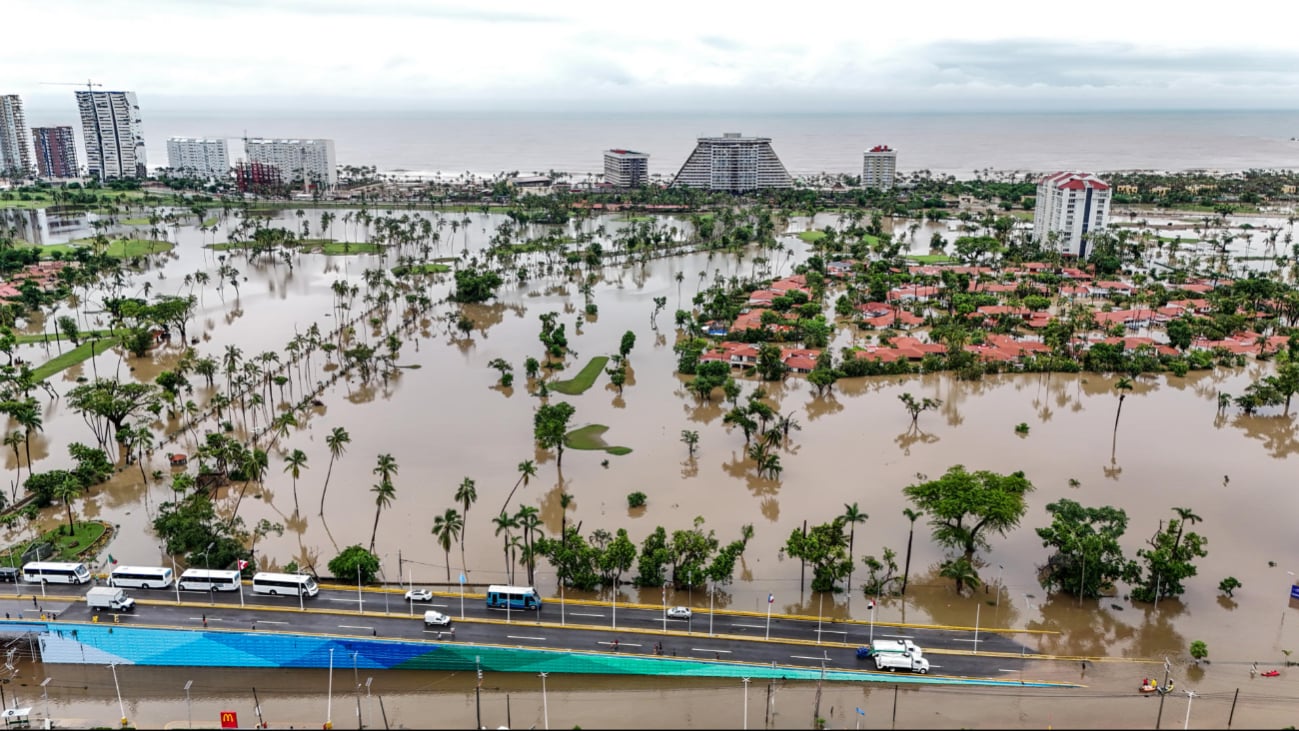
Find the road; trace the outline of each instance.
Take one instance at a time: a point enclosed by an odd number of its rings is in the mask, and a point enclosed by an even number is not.
[[[925,650],[933,674],[972,677],[1007,678],[1021,672],[1027,648],[1006,637],[981,631],[970,629],[937,629],[851,622],[818,621],[814,618],[771,615],[769,630],[766,615],[749,612],[713,612],[696,609],[690,619],[665,618],[661,607],[549,601],[540,612],[490,610],[479,596],[435,595],[430,602],[406,603],[402,590],[364,590],[325,588],[315,598],[253,594],[245,584],[242,600],[238,593],[181,591],[179,606],[175,590],[125,590],[138,601],[135,612],[122,614],[118,621],[134,625],[226,629],[249,629],[410,639],[435,639],[547,649],[653,654],[659,642],[664,654],[701,659],[769,663],[831,669],[873,669],[873,663],[855,658],[855,648],[874,639],[910,639]],[[0,608],[7,616],[32,618],[53,610],[63,620],[89,621],[93,613],[82,598],[89,587],[53,584],[41,585],[0,585]],[[430,608],[453,617],[453,630],[423,626],[422,613]]]

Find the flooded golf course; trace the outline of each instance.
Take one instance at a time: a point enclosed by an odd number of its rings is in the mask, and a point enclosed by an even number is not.
[[[842,379],[823,397],[798,374],[773,384],[739,376],[746,394],[760,385],[797,426],[781,449],[779,479],[757,476],[739,430],[727,429],[721,397],[701,404],[677,371],[672,313],[714,277],[750,276],[754,254],[698,253],[604,266],[590,295],[599,315],[587,316],[579,286],[559,273],[506,282],[487,305],[447,303],[452,275],[436,275],[424,293],[436,303],[403,336],[391,376],[327,378],[338,367],[320,354],[293,382],[323,383],[317,404],[270,447],[264,486],[251,486],[238,511],[249,527],[264,518],[285,527],[256,542],[258,567],[324,567],[344,546],[368,544],[375,520],[375,457],[389,453],[397,464],[394,504],[379,516],[376,546],[387,582],[454,586],[462,569],[457,545],[448,558],[430,529],[466,476],[475,480],[479,499],[466,515],[464,572],[470,584],[505,583],[506,558],[492,518],[519,479],[518,463],[534,459],[537,471],[510,504],[536,506],[547,536],[561,532],[561,492],[574,497],[565,520],[583,531],[626,529],[637,546],[659,524],[669,532],[690,528],[698,515],[725,545],[749,523],[755,528],[731,585],[673,590],[621,588],[616,601],[765,611],[769,594],[776,612],[871,619],[865,596],[815,594],[782,548],[792,531],[831,520],[853,502],[870,518],[856,527],[855,556],[905,550],[910,526],[902,488],[962,464],[972,470],[1023,471],[1034,486],[1022,524],[979,554],[982,588],[964,597],[937,570],[944,555],[923,519],[917,523],[908,595],[881,598],[874,620],[1057,631],[1029,640],[1045,654],[1169,659],[1185,669],[1190,641],[1206,641],[1212,663],[1178,684],[1226,689],[1249,682],[1249,662],[1278,666],[1299,641],[1287,597],[1299,565],[1295,550],[1299,441],[1294,418],[1269,408],[1251,416],[1217,408],[1220,392],[1237,394],[1274,365],[1250,358],[1244,367],[1139,377],[1116,425],[1116,379],[1102,374],[1004,374],[963,382],[950,373]],[[133,296],[193,293],[200,301],[187,332],[200,355],[278,353],[313,325],[330,332],[341,314],[335,282],[359,287],[349,318],[365,308],[366,270],[395,266],[395,257],[300,253],[249,260],[237,250],[213,251],[237,222],[229,216],[212,233],[187,224],[165,231],[175,250],[152,258],[122,289]],[[1127,599],[1127,587],[1098,600],[1046,594],[1036,580],[1048,554],[1033,529],[1050,524],[1045,505],[1060,499],[1125,509],[1130,520],[1121,544],[1130,556],[1180,507],[1194,509],[1208,550],[1181,599],[1161,599],[1156,606]],[[565,702],[574,710],[561,725],[738,726],[741,688],[704,680],[686,692],[666,681],[554,678],[549,713]],[[627,455],[567,448],[561,462],[533,441],[533,412],[543,402],[529,391],[522,361],[542,355],[539,316],[551,311],[568,327],[569,353],[551,380],[572,377],[591,357],[616,353],[624,331],[637,334],[622,393],[603,375],[579,396],[550,396],[576,407],[571,426],[605,425],[604,442],[632,449]],[[934,691],[934,718],[903,697],[899,726],[988,726],[1024,722],[1077,726],[1130,725],[1154,706],[1130,691],[1154,666],[1109,665],[1086,676],[1125,700],[1101,711],[1080,702],[1013,713],[1025,697]],[[133,464],[75,504],[76,516],[120,525],[107,550],[122,564],[171,565],[150,525],[160,503],[173,498],[169,478],[145,480]],[[149,382],[176,363],[183,346],[178,340],[138,359],[116,347],[49,379],[60,394],[95,374]],[[39,392],[44,427],[30,439],[35,471],[69,467],[68,443],[95,441],[79,413]],[[474,722],[472,679],[452,675],[438,689],[413,676],[392,680],[394,704],[415,704],[421,692],[445,690],[446,726]],[[433,257],[481,251],[506,216],[472,212],[441,214],[465,223],[443,233]],[[836,687],[821,703],[835,706],[832,726],[852,725],[854,704],[870,703],[872,728],[885,724],[893,690]],[[154,430],[178,435],[157,447],[143,472],[168,472],[167,453],[195,453],[195,435],[218,427],[211,418],[190,429],[164,412]],[[290,707],[312,707],[319,673],[261,674]],[[836,216],[792,219],[775,276],[789,275],[808,247],[794,233],[835,223]],[[777,725],[804,726],[811,719],[811,686],[787,688]],[[54,505],[33,525],[20,523],[0,536],[9,545],[58,524],[67,514]],[[340,426],[352,439],[333,463],[323,517],[317,514],[331,453],[325,437]],[[512,720],[533,723],[534,679],[497,679],[529,705]],[[179,687],[157,696],[159,723],[185,718]],[[897,397],[905,392],[943,402],[919,417],[917,431]],[[1034,677],[1080,681],[1077,663],[1041,663]],[[191,374],[192,398],[201,409],[226,386],[220,373],[213,388]],[[876,334],[841,323],[830,345],[866,344]],[[20,345],[14,354],[39,364],[59,353],[55,344]],[[544,597],[559,596],[555,571],[540,560],[535,584]],[[299,511],[284,457],[296,448],[308,455],[296,485]],[[490,362],[499,357],[515,366],[515,385],[503,389]],[[5,490],[27,459],[4,450]],[[389,327],[365,324],[355,336],[379,347]],[[1294,717],[1281,703],[1252,717],[1262,724]],[[765,689],[754,684],[749,723],[763,718]],[[576,225],[617,230],[626,219],[605,215]],[[218,512],[232,510],[241,485],[218,491]],[[215,287],[222,265],[238,269],[238,286]],[[285,209],[266,223],[296,229],[301,218]],[[491,724],[505,723],[500,691],[493,691]],[[1299,698],[1284,675],[1266,692]],[[1244,585],[1228,599],[1216,587],[1230,575]],[[684,429],[700,433],[693,458],[679,437]],[[629,510],[627,496],[637,490],[647,495],[646,507]],[[36,241],[49,244],[83,235],[70,223],[62,236]],[[207,287],[185,281],[200,270],[212,273]],[[202,701],[211,712],[226,697],[216,690]],[[43,317],[34,317],[23,332],[49,330]],[[408,705],[404,725],[428,724]],[[566,594],[609,602],[612,592]],[[365,239],[335,223],[335,238]],[[0,212],[28,220],[36,234],[35,212]],[[55,668],[63,677],[97,670]],[[668,222],[682,233],[691,226],[685,218]],[[853,581],[858,587],[866,572],[858,560]],[[455,326],[461,314],[473,323],[465,332]],[[654,320],[655,298],[667,300]]]

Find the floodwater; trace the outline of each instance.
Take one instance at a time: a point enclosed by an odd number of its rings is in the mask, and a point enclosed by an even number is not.
[[[1042,641],[1042,652],[1183,658],[1191,640],[1204,639],[1215,662],[1274,661],[1299,644],[1298,630],[1285,628],[1292,571],[1299,572],[1292,521],[1299,436],[1293,419],[1273,410],[1251,417],[1217,411],[1218,392],[1237,394],[1271,366],[1252,361],[1244,368],[1140,379],[1125,404],[1112,449],[1117,401],[1112,379],[1095,374],[1005,375],[961,383],[945,375],[844,379],[823,399],[798,376],[765,387],[781,413],[792,413],[799,426],[780,456],[784,470],[777,481],[756,476],[740,433],[726,431],[721,402],[700,405],[674,372],[672,311],[694,295],[704,278],[750,274],[755,253],[694,255],[605,267],[594,294],[598,317],[582,317],[578,287],[556,278],[506,283],[493,303],[462,308],[476,327],[465,337],[440,318],[461,307],[443,303],[403,341],[394,377],[362,383],[356,373],[323,390],[321,403],[271,449],[265,488],[251,487],[239,510],[249,527],[262,518],[284,524],[285,532],[260,539],[255,550],[264,565],[311,564],[319,571],[344,546],[369,543],[374,522],[373,471],[378,454],[391,454],[397,463],[395,504],[380,515],[376,546],[388,581],[454,582],[461,569],[458,546],[446,557],[430,532],[434,516],[455,505],[452,495],[464,476],[476,480],[479,500],[469,511],[465,541],[468,582],[482,584],[506,581],[502,542],[490,521],[517,480],[519,461],[536,460],[537,476],[517,492],[511,507],[534,505],[550,535],[560,530],[560,491],[575,496],[567,520],[585,533],[626,527],[637,544],[657,526],[686,530],[697,515],[726,543],[750,523],[756,530],[732,583],[710,597],[720,607],[763,612],[770,593],[777,612],[870,618],[862,596],[819,597],[800,582],[800,565],[779,551],[793,530],[832,519],[855,501],[871,518],[856,530],[856,555],[905,552],[908,531],[902,487],[956,465],[1004,472],[1023,470],[1036,487],[1021,526],[980,554],[985,589],[963,598],[936,571],[943,554],[917,522],[909,596],[882,599],[876,620],[1058,630]],[[198,352],[220,359],[227,345],[237,345],[248,358],[283,346],[314,323],[328,333],[337,313],[331,283],[341,279],[364,289],[363,271],[381,265],[376,256],[293,255],[290,265],[268,257],[251,264],[238,253],[203,249],[214,237],[188,226],[167,230],[178,245],[129,281],[125,292],[194,293],[202,301],[188,334],[199,337]],[[1048,556],[1032,529],[1048,524],[1045,505],[1061,498],[1125,509],[1130,519],[1124,547],[1132,555],[1179,506],[1194,509],[1209,550],[1180,600],[1161,600],[1157,608],[1116,597],[1080,602],[1044,594],[1035,575]],[[624,457],[565,449],[561,467],[532,443],[532,414],[539,402],[524,385],[523,358],[541,355],[539,315],[554,310],[567,327],[571,353],[558,377],[568,377],[593,356],[616,352],[623,331],[637,333],[628,387],[619,396],[603,377],[585,394],[561,398],[577,407],[572,425],[604,424],[606,443],[634,449]],[[170,563],[147,525],[171,488],[131,467],[73,507],[80,517],[109,520],[123,527],[108,549],[122,563]],[[94,440],[79,415],[40,394],[45,428],[32,442],[37,471],[68,466],[67,444]],[[151,379],[174,362],[178,346],[136,360],[116,349],[50,380],[60,393],[94,374]],[[467,225],[443,229],[434,257],[481,249],[502,215],[445,214]],[[348,430],[352,441],[333,467],[324,519],[316,515],[330,455],[324,439],[335,426]],[[183,278],[200,270],[214,272],[222,259],[240,271],[238,287],[190,287]],[[921,415],[917,434],[896,396],[904,392],[942,399],[941,408]],[[309,462],[297,484],[298,515],[284,455],[302,448]],[[8,544],[67,518],[56,506],[37,523],[0,536]],[[193,451],[192,435],[157,449],[145,471],[165,470],[168,451]],[[487,363],[500,356],[515,365],[515,386],[502,390]],[[709,606],[706,587],[666,593],[667,603]],[[785,236],[793,257],[770,257],[784,275],[806,252],[795,236]],[[663,602],[661,591],[623,587],[617,601]],[[558,594],[553,570],[541,563],[535,583],[545,596]],[[58,353],[56,346],[29,345],[17,355],[39,361]],[[679,436],[685,428],[700,432],[698,454],[690,460]],[[1244,583],[1231,600],[1217,595],[1217,583],[1229,575]],[[303,380],[312,384],[329,376],[319,352]],[[333,235],[362,241],[364,233],[336,221]],[[794,218],[791,232],[834,222],[822,214],[814,222]],[[213,393],[193,375],[194,400],[202,406]],[[648,507],[629,512],[626,495],[646,492]],[[6,485],[18,472],[13,452],[5,451]],[[427,293],[437,302],[449,292],[449,276]],[[220,493],[221,510],[232,510],[237,487]],[[614,230],[624,223],[610,216],[585,223]],[[667,297],[667,306],[651,326],[654,297]],[[841,330],[836,347],[870,335]],[[298,229],[292,210],[273,220]],[[175,432],[180,423],[161,419],[154,428]],[[37,317],[24,330],[38,333],[46,324]],[[915,237],[917,249],[928,246],[924,230]],[[90,312],[104,293],[92,289]],[[306,211],[314,231],[320,211]]]

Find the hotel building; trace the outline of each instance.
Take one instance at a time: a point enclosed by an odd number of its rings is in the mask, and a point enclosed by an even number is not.
[[[91,177],[103,180],[129,178],[144,178],[147,174],[145,148],[140,110],[135,93],[122,91],[76,91],[76,97],[81,119],[86,150],[87,172]]]
[[[228,178],[230,174],[230,167],[226,140],[221,139],[172,137],[167,140],[168,160],[168,167],[176,172],[202,178],[214,178],[221,179]]]
[[[886,145],[878,145],[863,153],[862,187],[869,189],[888,189],[893,187],[896,170],[896,151]]]
[[[332,189],[337,185],[337,168],[333,139],[274,139],[254,138],[245,140],[246,155],[249,163],[266,165],[277,169],[281,179],[290,184],[300,182]]]
[[[36,159],[39,174],[42,178],[57,179],[80,177],[74,132],[72,126],[57,126],[55,127],[36,127],[32,131],[35,142]]]
[[[771,146],[769,137],[744,137],[739,133],[726,133],[721,137],[698,137],[697,145],[672,182],[672,187],[687,187],[734,192],[793,187],[793,181]]]
[[[1033,236],[1042,246],[1058,246],[1061,253],[1085,259],[1088,253],[1088,234],[1102,230],[1107,226],[1112,187],[1091,173],[1075,172],[1058,172],[1040,180],[1037,187]],[[1052,231],[1058,235],[1058,242],[1052,242]]]
[[[648,179],[648,154],[624,149],[612,149],[604,151],[604,181],[616,188],[630,188],[644,186]]]
[[[21,99],[18,95],[0,95],[0,175],[28,176],[36,172],[35,157]]]

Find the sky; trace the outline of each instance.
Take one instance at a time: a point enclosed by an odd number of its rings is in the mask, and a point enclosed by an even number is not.
[[[3,0],[0,16],[11,30],[0,45],[0,93],[20,93],[30,108],[66,106],[74,87],[53,85],[91,79],[109,89],[135,90],[152,110],[215,108],[231,103],[266,109],[458,109],[636,111],[1069,111],[1123,109],[1291,109],[1299,107],[1299,4],[1275,0],[1236,0],[1228,5],[1105,0],[1072,3],[929,0],[890,3],[832,0],[726,2],[655,0],[651,2],[478,0]]]

